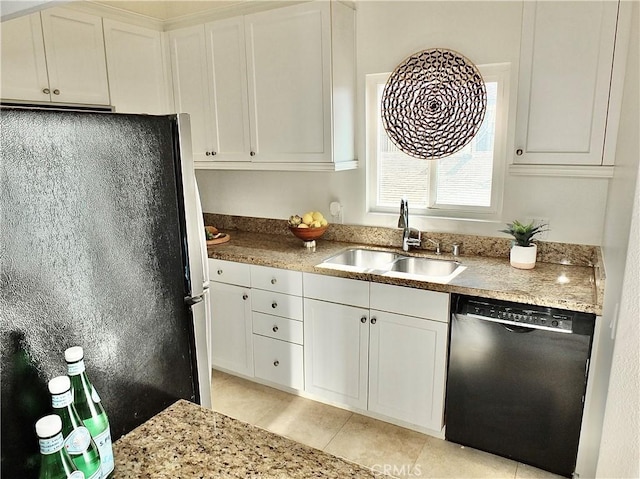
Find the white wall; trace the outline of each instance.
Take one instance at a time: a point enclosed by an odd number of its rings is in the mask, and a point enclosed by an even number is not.
[[[522,1],[480,2],[456,2],[448,1],[363,1],[357,3],[357,54],[358,120],[357,151],[362,167],[355,171],[328,173],[292,173],[270,172],[203,171],[197,173],[205,212],[209,212],[284,219],[290,215],[308,210],[320,210],[327,213],[330,201],[338,200],[343,204],[345,223],[396,227],[398,215],[366,214],[366,185],[364,119],[364,87],[366,74],[388,72],[409,55],[426,48],[443,47],[458,51],[477,64],[512,62],[511,97],[516,93],[522,14]],[[607,179],[588,179],[512,176],[506,174],[503,214],[498,222],[461,221],[412,217],[412,226],[425,230],[499,236],[498,231],[506,221],[531,217],[549,219],[551,227],[547,240],[591,244],[601,244],[608,185]],[[508,151],[513,151],[513,122],[516,113],[514,107],[511,112]]]
[[[633,19],[622,112],[616,157],[616,169],[609,195],[604,229],[603,252],[607,276],[603,318],[606,324],[610,324],[618,313],[615,331],[615,344],[608,340],[606,354],[610,355],[612,349],[611,375],[606,398],[606,408],[597,468],[597,477],[610,478],[640,478],[640,289],[640,137],[640,60],[640,3],[634,2]],[[602,396],[607,389],[603,387]]]

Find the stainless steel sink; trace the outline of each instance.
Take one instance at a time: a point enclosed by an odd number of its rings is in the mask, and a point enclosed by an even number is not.
[[[388,270],[391,263],[401,255],[387,251],[373,250],[354,248],[342,252],[336,255],[326,259],[318,266],[336,269],[343,269],[351,271],[356,270],[362,272],[381,269]]]
[[[318,267],[346,271],[366,273],[386,276],[401,277],[432,282],[447,283],[466,268],[456,261],[409,256],[388,251],[374,250],[359,248],[351,248],[324,260]]]
[[[391,266],[390,271],[400,272],[415,275],[430,276],[434,277],[441,276],[447,276],[451,274],[459,267],[460,263],[454,261],[417,257],[403,257],[397,259]]]

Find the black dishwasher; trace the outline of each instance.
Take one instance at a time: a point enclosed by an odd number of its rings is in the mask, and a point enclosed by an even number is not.
[[[575,468],[595,319],[595,315],[552,308],[458,295],[453,295],[446,401],[446,440],[509,458],[557,474],[570,477]]]

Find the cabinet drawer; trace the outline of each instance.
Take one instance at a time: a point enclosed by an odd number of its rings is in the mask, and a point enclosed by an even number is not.
[[[444,293],[377,283],[371,283],[370,306],[371,309],[397,313],[444,322],[449,322],[449,293]]]
[[[252,314],[253,326],[253,333],[302,345],[303,343],[303,324],[301,321],[284,318],[254,311]]]
[[[254,354],[255,376],[259,378],[285,386],[300,390],[304,390],[303,361],[303,347],[299,345],[257,335],[254,335]]]
[[[302,274],[301,272],[261,266],[251,265],[251,284],[252,288],[256,288],[299,296],[302,295]]]
[[[216,259],[208,259],[210,280],[225,283],[249,287],[251,283],[250,270],[250,264],[233,262]]]
[[[304,273],[303,279],[304,285],[304,297],[322,300],[336,303],[368,308],[369,306],[369,282],[309,273]]]
[[[299,320],[303,320],[303,305],[301,296],[295,296],[274,292],[255,289],[252,292],[252,310],[255,311],[287,318]]]

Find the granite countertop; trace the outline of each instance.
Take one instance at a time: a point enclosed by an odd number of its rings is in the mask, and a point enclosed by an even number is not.
[[[358,247],[385,249],[402,252],[399,248],[384,244],[380,246],[369,243],[364,244],[320,238],[314,251],[307,250],[301,241],[290,234],[277,234],[238,230],[230,231],[231,239],[228,243],[208,247],[208,257],[212,258],[343,277],[451,293],[457,293],[598,314],[602,314],[602,298],[605,278],[597,278],[600,273],[599,265],[563,264],[559,262],[538,262],[533,270],[520,270],[509,266],[508,252],[504,257],[495,257],[465,254],[455,257],[445,254],[438,256],[424,250],[412,250],[409,254],[442,259],[455,259],[467,268],[446,284],[434,283],[401,278],[385,277],[373,274],[340,271],[315,267],[323,260],[347,248]],[[575,251],[584,256],[584,248],[577,244]],[[553,246],[542,246],[544,251],[553,249]],[[470,241],[467,250],[473,249]]]
[[[164,478],[168,479],[219,478],[303,479],[312,478],[356,479],[388,477],[363,467],[213,411],[184,400],[181,399],[114,443],[115,470],[114,479],[134,478],[139,479]]]

